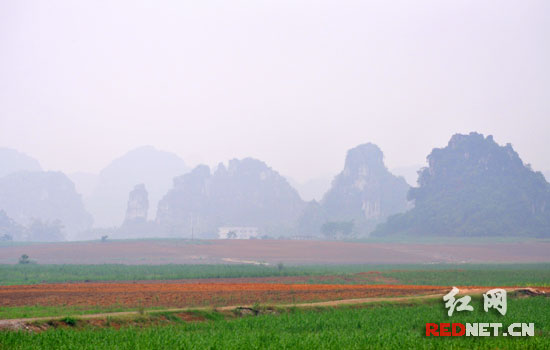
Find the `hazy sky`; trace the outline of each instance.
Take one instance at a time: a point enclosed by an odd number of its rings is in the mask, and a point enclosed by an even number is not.
[[[380,145],[389,168],[422,163],[432,148],[444,146],[453,133],[475,131],[493,135],[498,143],[511,142],[524,160],[538,170],[550,169],[550,1],[296,1],[226,1],[82,1],[0,0],[0,146],[11,147],[38,158],[45,169],[97,172],[114,158],[137,146],[148,144],[177,153],[192,166],[200,161],[211,165],[236,157],[252,156],[263,160],[281,173],[300,180],[336,174],[342,167],[346,150],[366,141]]]

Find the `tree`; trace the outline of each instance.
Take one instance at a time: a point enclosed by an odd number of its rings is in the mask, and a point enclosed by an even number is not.
[[[0,209],[0,241],[10,241],[14,239],[21,239],[24,234],[24,227],[20,225],[13,220],[7,216],[6,212]]]
[[[31,262],[31,260],[30,260],[28,255],[27,254],[23,254],[19,259],[19,264],[30,264]]]

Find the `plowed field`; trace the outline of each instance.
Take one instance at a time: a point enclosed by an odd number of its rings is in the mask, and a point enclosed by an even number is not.
[[[193,241],[175,240],[152,240],[97,242],[71,242],[24,244],[0,246],[0,264],[16,264],[21,254],[27,254],[39,264],[112,264],[116,263],[141,265],[148,264],[250,264],[267,263],[273,266],[280,262],[293,265],[308,264],[371,264],[424,263],[479,263],[550,262],[550,241],[531,241],[507,243],[461,244],[422,244],[370,243],[331,241],[256,240],[209,240]]]
[[[350,285],[328,284],[292,284],[270,283],[68,283],[66,284],[51,284],[4,286],[0,287],[0,306],[46,305],[50,306],[57,305],[109,306],[118,305],[129,307],[152,307],[156,306],[173,307],[204,306],[216,306],[261,303],[286,303],[391,296],[403,296],[442,293],[448,287],[400,285]]]

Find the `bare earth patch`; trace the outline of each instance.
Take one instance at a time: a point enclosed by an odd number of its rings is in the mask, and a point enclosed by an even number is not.
[[[488,262],[503,263],[526,262],[550,262],[550,241],[532,241],[512,243],[460,244],[444,244],[365,243],[329,241],[257,240],[208,240],[193,242],[182,240],[141,240],[135,241],[43,243],[27,245],[10,245],[0,246],[0,263],[15,264],[22,254],[26,254],[41,264],[101,264],[110,263],[133,264],[197,264],[248,263],[276,265],[279,261],[289,264],[357,264],[378,263],[382,264],[401,263],[479,263]]]
[[[441,293],[446,287],[430,286],[394,285],[358,285],[336,284],[292,284],[270,283],[210,283],[206,282],[196,283],[155,283],[70,283],[6,286],[0,286],[0,306],[46,305],[51,306],[57,305],[106,306],[120,305],[126,307],[163,307],[217,306],[260,303],[287,303],[389,296],[402,296]]]

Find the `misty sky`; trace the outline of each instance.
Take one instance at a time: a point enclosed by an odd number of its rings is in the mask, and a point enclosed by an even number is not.
[[[333,175],[342,169],[346,149],[368,141],[380,145],[389,168],[423,163],[431,148],[444,146],[453,133],[474,131],[493,135],[500,144],[511,142],[524,160],[538,170],[550,170],[550,1],[242,1],[44,1],[4,0],[0,4],[0,146],[14,148],[39,159],[44,168],[52,170],[97,172],[110,161],[135,147],[148,144],[180,155],[190,166],[202,162],[211,165],[236,157],[252,156],[263,160],[281,173],[299,180]]]

